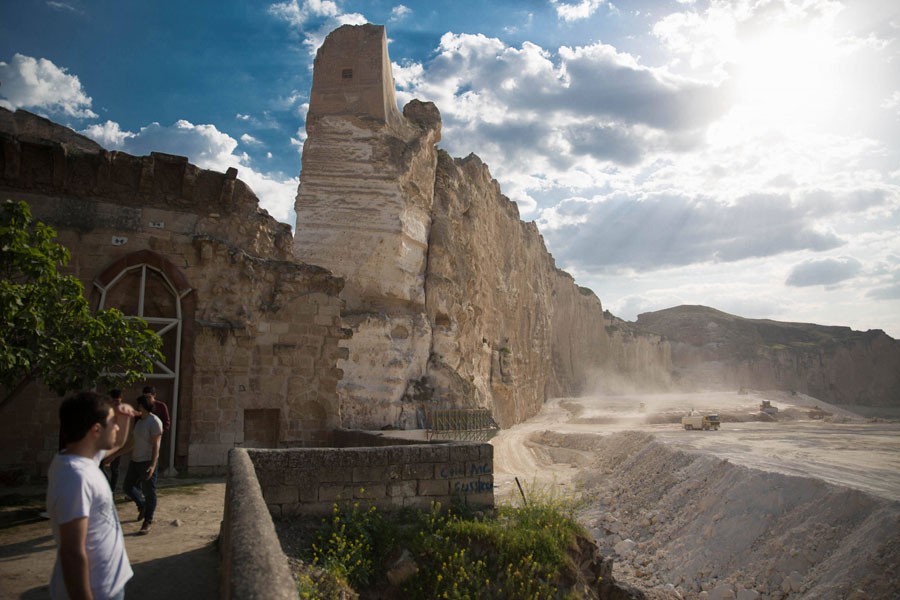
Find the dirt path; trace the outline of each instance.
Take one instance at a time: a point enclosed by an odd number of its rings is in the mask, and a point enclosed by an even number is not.
[[[153,530],[149,536],[135,536],[141,525],[135,520],[136,510],[132,503],[119,502],[118,508],[124,531],[126,547],[135,575],[125,588],[128,600],[173,600],[177,598],[200,600],[218,598],[218,553],[215,543],[219,530],[224,502],[224,481],[209,479],[190,481],[173,479],[163,481]],[[55,559],[56,548],[49,527],[49,521],[34,517],[39,509],[32,504],[29,510],[15,512],[5,509],[0,512],[0,599],[43,599],[48,597],[47,586]],[[41,494],[39,487],[17,492],[32,496]]]

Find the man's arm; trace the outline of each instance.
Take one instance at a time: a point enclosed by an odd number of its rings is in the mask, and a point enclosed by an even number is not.
[[[151,437],[152,454],[151,463],[146,472],[145,479],[150,479],[157,468],[157,463],[159,455],[162,434],[158,434]]]
[[[171,423],[169,412],[166,404],[160,401],[156,401],[156,405],[158,405],[159,416],[162,422],[163,428],[163,432],[169,431]]]
[[[86,546],[88,523],[88,517],[81,517],[60,525],[59,553],[64,583],[70,600],[93,600],[93,595],[90,585],[89,568]]]

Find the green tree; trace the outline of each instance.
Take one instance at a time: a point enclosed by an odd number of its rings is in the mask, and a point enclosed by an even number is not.
[[[54,240],[56,233],[50,226],[33,220],[27,203],[5,200],[0,207],[0,375],[0,410],[17,396],[33,381],[39,380],[58,394],[97,386],[123,386],[138,380],[153,368],[154,361],[162,359],[160,339],[142,319],[127,318],[117,309],[105,309],[92,314],[78,278],[60,273],[59,269],[69,263],[69,251]]]

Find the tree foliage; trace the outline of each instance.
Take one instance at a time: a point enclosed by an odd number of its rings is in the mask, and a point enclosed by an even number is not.
[[[97,386],[122,386],[141,379],[144,373],[151,372],[155,361],[164,359],[160,352],[162,341],[142,319],[126,317],[114,308],[91,313],[81,282],[75,277],[59,273],[70,259],[68,250],[55,241],[56,232],[44,223],[33,221],[27,203],[7,200],[0,207],[0,387],[4,392],[0,408],[17,396],[31,381],[40,380],[57,394]]]

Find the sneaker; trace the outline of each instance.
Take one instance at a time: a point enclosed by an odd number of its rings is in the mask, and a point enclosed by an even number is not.
[[[140,521],[144,520],[145,511],[145,507],[141,506],[138,510],[138,514],[136,520],[135,518],[136,521]]]
[[[152,523],[148,521],[144,521],[140,529],[137,533],[137,535],[147,535],[150,531],[150,530]]]

